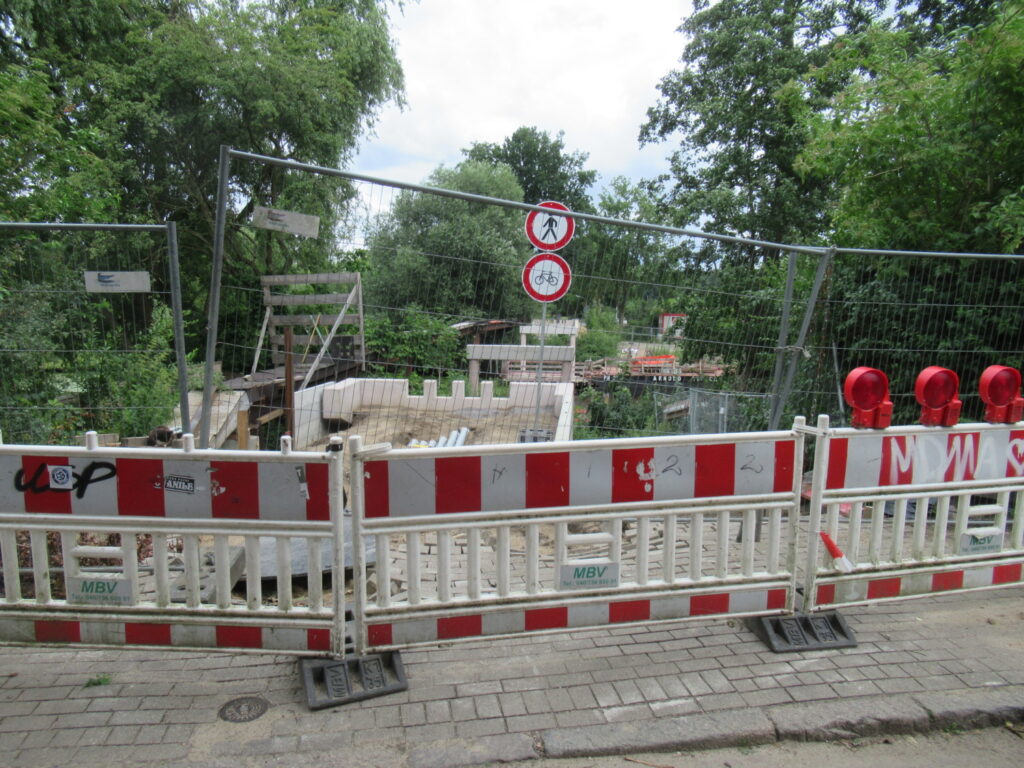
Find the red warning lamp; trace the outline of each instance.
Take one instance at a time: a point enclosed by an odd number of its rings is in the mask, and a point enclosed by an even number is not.
[[[1006,366],[994,365],[988,367],[982,374],[979,387],[980,395],[986,406],[984,419],[990,423],[1014,423],[1024,419],[1024,398],[1020,397],[1021,383],[1021,373],[1016,369]]]
[[[893,404],[889,397],[889,384],[887,376],[880,370],[867,367],[858,367],[849,373],[844,384],[844,399],[853,410],[851,424],[856,427],[871,428],[884,428],[890,425],[892,416]]]
[[[962,401],[958,398],[959,376],[951,370],[937,366],[930,366],[922,371],[917,378],[915,385],[915,395],[918,402],[922,407],[920,421],[924,426],[953,426],[958,422],[962,407]]]

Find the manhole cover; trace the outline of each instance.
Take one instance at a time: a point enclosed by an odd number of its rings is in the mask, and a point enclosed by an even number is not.
[[[259,697],[240,697],[229,701],[220,708],[218,715],[223,721],[238,723],[251,722],[265,714],[269,707],[269,701]]]

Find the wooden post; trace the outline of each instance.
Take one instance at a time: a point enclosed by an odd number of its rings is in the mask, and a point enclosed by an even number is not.
[[[288,434],[294,437],[294,397],[295,385],[293,351],[293,329],[290,325],[285,328],[284,341],[285,367],[285,397],[284,408],[286,420],[286,429]]]
[[[249,450],[249,428],[248,409],[244,410],[239,410],[237,414],[237,446],[239,450]]]

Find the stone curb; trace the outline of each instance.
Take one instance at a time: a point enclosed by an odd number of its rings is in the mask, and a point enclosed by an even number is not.
[[[663,751],[673,749],[707,749],[737,745],[755,745],[768,743],[776,740],[774,726],[761,709],[741,709],[707,714],[697,714],[651,721],[638,721],[570,728],[553,729],[542,732],[541,737],[546,757],[576,757],[606,755],[646,751]]]
[[[450,768],[454,766],[466,766],[494,762],[508,762],[534,759],[538,756],[533,738],[526,734],[504,734],[470,739],[448,739],[429,742],[418,745],[410,750],[407,763],[410,768]]]
[[[1024,721],[1024,686],[1009,685],[989,688],[852,698],[727,711],[645,721],[545,730],[540,735],[544,756],[554,758],[611,755],[650,751],[689,750],[750,746],[780,741],[824,741],[891,734],[920,733],[957,727],[974,728]],[[506,762],[520,757],[492,753],[489,759],[494,762]],[[466,766],[486,760],[459,763]]]

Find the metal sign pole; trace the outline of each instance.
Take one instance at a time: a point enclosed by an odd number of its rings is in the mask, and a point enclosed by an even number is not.
[[[540,358],[538,362],[536,381],[536,402],[534,424],[535,435],[540,427],[541,399],[541,388],[543,373],[546,328],[547,302],[542,303],[542,312],[540,326]]]

